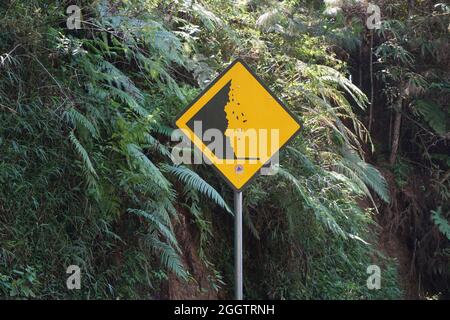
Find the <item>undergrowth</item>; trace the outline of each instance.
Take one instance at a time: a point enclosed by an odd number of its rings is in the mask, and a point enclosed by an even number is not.
[[[64,8],[51,1],[3,1],[0,5],[1,24],[6,32],[0,33],[0,153],[0,296],[23,298],[130,298],[151,299],[166,298],[163,288],[170,273],[187,282],[195,280],[182,260],[183,252],[174,229],[182,210],[188,211],[199,235],[198,251],[205,268],[215,275],[213,288],[224,297],[230,297],[232,285],[232,215],[227,203],[231,203],[232,193],[206,166],[178,166],[172,163],[170,138],[173,118],[216,74],[235,58],[240,57],[247,61],[304,123],[303,134],[281,153],[281,162],[277,176],[259,178],[245,191],[246,257],[246,297],[286,299],[346,299],[399,297],[395,264],[376,251],[372,210],[359,207],[357,202],[365,197],[374,206],[378,200],[389,201],[386,183],[378,171],[364,161],[363,144],[371,144],[367,131],[355,114],[355,109],[366,109],[367,98],[347,77],[345,64],[327,51],[325,39],[307,28],[314,16],[304,13],[292,14],[296,1],[285,1],[276,11],[264,16],[272,4],[235,6],[221,1],[177,2],[135,0],[113,5],[107,1],[80,1],[84,22],[82,30],[70,31],[65,28]],[[366,269],[372,263],[382,266],[382,290],[368,291]],[[66,267],[75,264],[82,269],[82,290],[66,290]],[[271,14],[280,16],[275,29],[268,23]]]

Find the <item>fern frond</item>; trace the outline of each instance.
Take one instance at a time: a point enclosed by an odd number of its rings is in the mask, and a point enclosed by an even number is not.
[[[162,174],[160,170],[141,150],[136,144],[128,144],[126,148],[130,157],[134,159],[136,164],[140,167],[141,171],[146,174],[147,177],[151,179],[162,189],[169,192],[170,187],[170,183]]]
[[[301,161],[298,165],[302,168],[306,169],[309,173],[312,173],[318,170],[319,170],[320,172],[321,168],[317,166],[305,155],[301,152],[295,148],[291,146],[287,146],[286,149],[290,151],[296,158],[297,159]]]
[[[165,266],[172,272],[180,278],[186,281],[189,277],[188,273],[185,269],[179,255],[174,249],[174,248],[167,244],[159,240],[155,235],[150,233],[145,239],[147,244],[154,252],[159,254],[161,262]]]
[[[174,130],[173,128],[159,124],[152,126],[151,131],[162,135],[167,137],[171,137],[172,134]]]
[[[135,99],[142,100],[143,96],[141,92],[134,84],[132,80],[121,71],[108,61],[102,59],[98,61],[96,69],[100,71],[98,74],[99,78],[107,82],[109,86],[114,86],[133,96]]]
[[[232,211],[226,203],[225,201],[215,189],[201,178],[199,175],[188,168],[183,166],[173,166],[165,164],[162,164],[161,168],[165,171],[170,173],[177,177],[177,178],[191,188],[192,188],[205,195],[211,199],[217,204],[226,210],[230,213],[232,213]]]
[[[351,81],[345,77],[340,72],[333,68],[327,66],[321,65],[316,65],[311,68],[318,72],[319,76],[318,78],[322,81],[331,83],[337,85],[346,91],[353,99],[360,108],[364,110],[366,107],[367,102],[368,104],[368,99],[364,93],[355,85]]]
[[[206,27],[207,28],[212,31],[216,29],[216,27],[220,27],[225,25],[224,24],[220,18],[216,16],[213,12],[209,10],[204,6],[198,3],[194,3],[191,7],[192,12],[199,17],[202,22]]]
[[[74,108],[70,108],[69,110],[65,111],[65,115],[69,122],[75,126],[75,128],[79,127],[80,126],[84,127],[90,133],[92,137],[97,137],[98,133],[96,128],[89,119]]]
[[[449,241],[450,239],[450,225],[449,221],[445,219],[442,215],[441,210],[442,212],[442,207],[440,207],[436,210],[432,210],[431,213],[432,213],[431,218],[434,223],[442,233],[446,236]]]
[[[281,12],[277,9],[273,9],[260,15],[257,20],[256,23],[257,28],[258,28],[263,31],[268,32],[275,29],[276,25],[279,21],[281,17]]]
[[[302,186],[299,180],[285,169],[279,168],[278,171],[282,177],[286,178],[290,182],[291,182],[297,192],[301,197],[308,208],[312,210],[318,220],[322,223],[331,231],[336,234],[343,237],[343,238],[347,238],[347,234],[338,224],[333,216],[333,213],[326,207],[315,197],[309,195],[307,190]]]
[[[169,228],[166,224],[167,221],[161,221],[159,214],[151,214],[143,210],[137,209],[133,209],[129,208],[127,211],[134,214],[142,217],[146,219],[153,225],[155,230],[161,234],[178,252],[181,252],[174,234],[170,227]]]
[[[168,158],[171,158],[171,153],[168,147],[164,145],[152,136],[150,134],[146,133],[145,136],[146,142],[150,145],[148,146],[156,150],[162,155]]]
[[[389,204],[390,200],[389,193],[386,180],[376,168],[362,160],[358,155],[358,154],[347,147],[343,147],[341,152],[343,156],[343,158],[341,162],[341,166],[338,165],[338,168],[341,168],[343,173],[353,180],[359,185],[362,185],[357,181],[360,179],[377,194],[382,200]]]
[[[416,100],[414,103],[418,111],[433,130],[438,134],[442,136],[447,133],[447,123],[448,115],[445,114],[437,104],[432,101],[428,100]]]
[[[86,150],[79,141],[74,134],[72,130],[69,134],[69,138],[86,167],[90,173],[97,177],[97,175],[87,151]]]
[[[135,112],[139,115],[143,117],[147,117],[150,113],[138,103],[133,96],[124,91],[123,91],[112,86],[108,86],[109,91],[115,96],[123,103],[127,105]]]

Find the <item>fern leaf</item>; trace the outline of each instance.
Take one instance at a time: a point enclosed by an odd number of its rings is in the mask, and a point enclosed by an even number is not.
[[[141,169],[143,173],[144,173],[162,189],[166,191],[170,190],[170,184],[167,180],[162,174],[160,170],[141,150],[137,145],[133,144],[128,144],[127,147],[128,154],[132,157]]]
[[[347,147],[344,147],[341,152],[344,157],[341,162],[344,174],[346,174],[351,178],[359,177],[361,180],[377,194],[387,203],[391,202],[390,201],[389,193],[386,180],[376,168],[362,160],[357,153],[351,150]]]
[[[92,137],[96,137],[97,135],[97,130],[90,120],[74,108],[71,108],[65,112],[65,115],[68,120],[77,128],[77,127],[81,126],[88,130]]]
[[[434,131],[441,136],[445,135],[447,130],[446,126],[446,122],[448,117],[441,109],[438,105],[433,102],[429,100],[417,100],[415,103],[418,112],[422,115],[425,120]]]
[[[150,113],[138,103],[133,96],[124,91],[123,91],[112,86],[109,86],[108,89],[123,103],[127,105],[135,112],[139,115],[143,117],[147,117]]]
[[[174,129],[163,125],[158,124],[154,126],[151,129],[152,132],[155,132],[162,135],[167,137],[171,137],[172,133],[173,133]]]
[[[129,208],[127,211],[136,215],[143,217],[148,220],[163,237],[177,249],[177,251],[181,252],[181,251],[178,246],[178,243],[172,230],[168,227],[166,225],[160,218],[157,214],[151,214],[143,210],[137,209],[133,209]]]
[[[180,278],[184,280],[188,280],[188,274],[183,265],[180,258],[179,254],[168,244],[161,241],[153,234],[149,234],[146,238],[146,241],[149,247],[156,253],[160,253],[160,259],[162,263],[166,267]]]
[[[442,218],[441,212],[442,208],[440,207],[436,210],[432,210],[431,213],[432,213],[431,218],[432,220],[441,232],[450,240],[450,223],[443,216]]]
[[[226,203],[225,201],[215,189],[201,178],[199,175],[186,167],[182,166],[174,166],[163,164],[162,166],[162,170],[166,171],[176,176],[179,180],[183,182],[188,186],[196,190],[205,195],[211,199],[217,204],[226,210],[230,213],[232,213],[232,211]]]
[[[90,173],[97,177],[97,174],[93,166],[89,156],[86,150],[79,141],[74,134],[72,130],[69,134],[69,138],[72,143],[74,146],[77,152],[80,156],[83,162]]]
[[[347,238],[347,234],[338,224],[333,216],[332,212],[326,207],[314,196],[310,196],[305,188],[301,185],[300,181],[287,171],[279,167],[278,171],[282,176],[292,183],[295,189],[305,202],[304,203],[308,208],[312,210],[318,220],[326,226],[330,231],[343,237],[343,238]]]

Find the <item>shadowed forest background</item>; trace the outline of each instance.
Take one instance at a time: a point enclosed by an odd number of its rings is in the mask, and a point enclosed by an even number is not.
[[[171,162],[173,120],[233,59],[242,58],[305,125],[300,135],[282,151],[277,175],[258,177],[244,192],[244,297],[251,299],[446,299],[450,298],[450,6],[442,1],[414,0],[372,0],[382,10],[379,28],[367,28],[369,2],[352,0],[243,0],[239,1],[199,0],[146,0],[99,1],[2,0],[0,6],[0,299],[152,299],[233,298],[233,237],[232,190],[207,165],[179,166]],[[72,264],[81,267],[81,290],[68,290],[66,268]],[[68,30],[66,8],[73,3],[81,8],[81,29]],[[370,264],[381,268],[381,289],[369,290],[366,284]]]

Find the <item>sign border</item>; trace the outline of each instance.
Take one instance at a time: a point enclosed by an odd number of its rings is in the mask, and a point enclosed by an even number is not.
[[[273,157],[278,153],[299,134],[303,127],[303,123],[298,118],[290,109],[286,107],[284,103],[274,95],[267,85],[251,69],[241,58],[236,58],[233,62],[228,65],[207,87],[200,92],[192,102],[188,104],[188,106],[182,109],[175,118],[174,123],[175,128],[182,129],[175,124],[196,102],[220,80],[236,63],[241,63],[244,67],[262,86],[293,119],[299,124],[300,128],[282,145],[278,149],[270,159],[266,161],[256,173],[238,189],[213,163],[211,165],[214,169],[226,182],[235,192],[241,192],[255,179],[260,175],[261,168],[262,168],[272,161]],[[196,150],[202,154],[202,152],[191,140],[185,133],[181,130],[183,135],[191,142]]]

